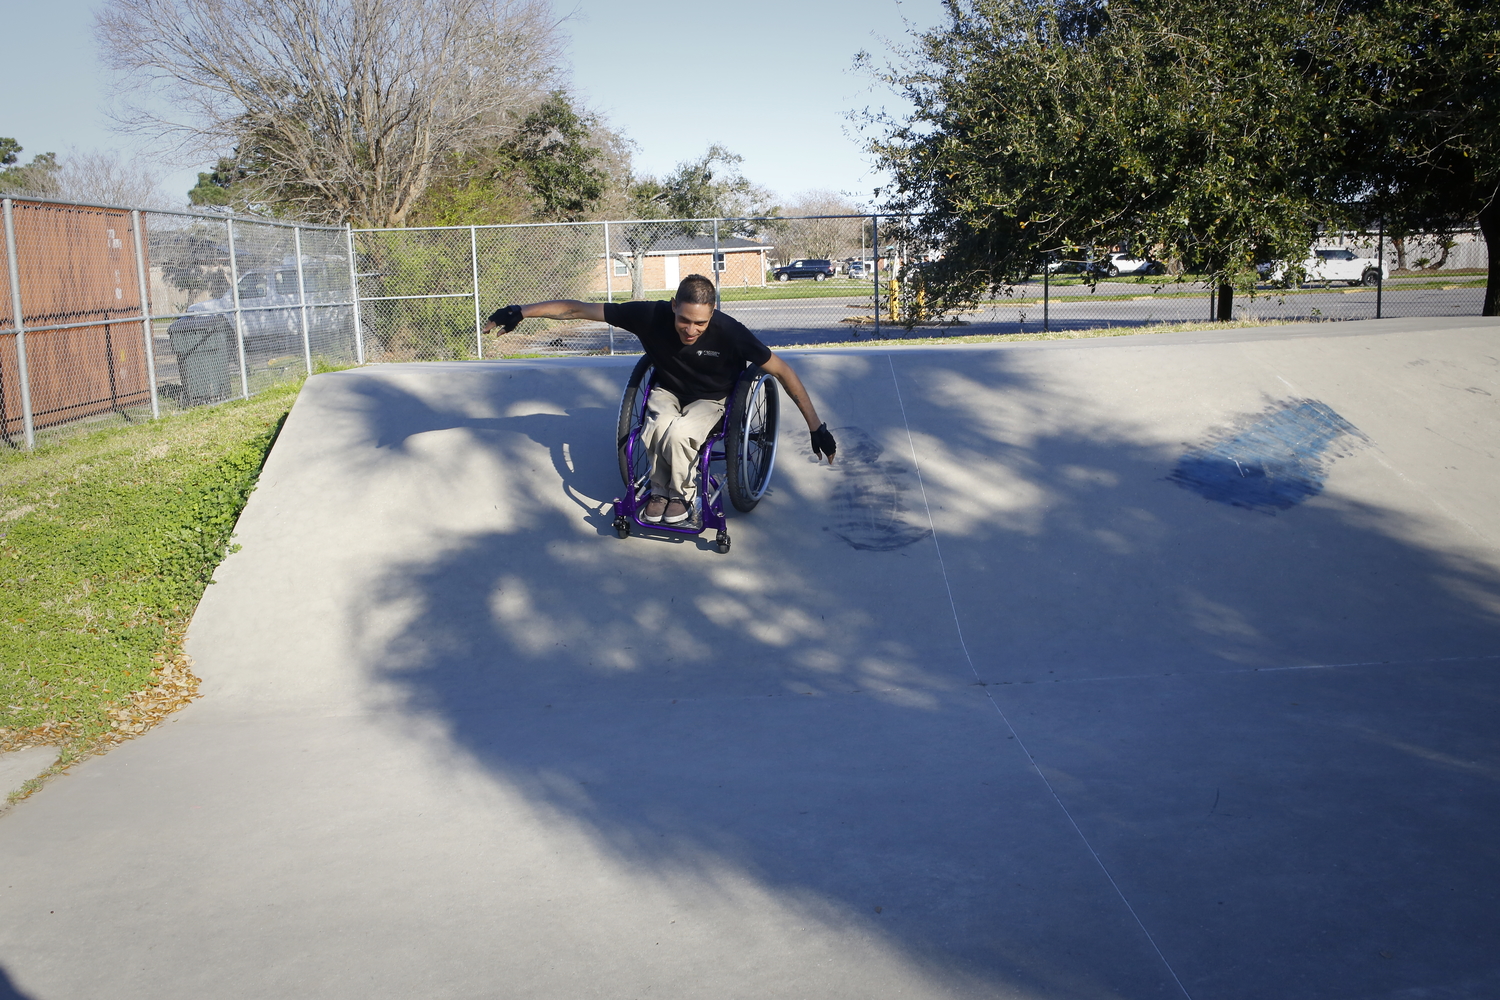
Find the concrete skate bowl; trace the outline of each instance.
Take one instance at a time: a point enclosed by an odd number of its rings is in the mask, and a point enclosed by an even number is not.
[[[770,498],[734,522],[729,557],[688,542],[613,538],[605,505],[618,489],[611,446],[617,393],[629,364],[590,360],[376,369],[315,380],[297,409],[307,433],[277,447],[285,461],[320,456],[297,487],[310,524],[354,523],[371,544],[340,616],[354,665],[374,700],[420,729],[435,726],[461,754],[625,869],[807,927],[810,939],[858,940],[922,992],[1092,996],[1207,995],[1396,995],[1396,990],[1495,982],[1500,963],[1460,928],[1485,925],[1489,903],[1460,887],[1495,883],[1497,858],[1479,845],[1494,818],[1496,669],[1500,632],[1493,461],[1449,462],[1494,443],[1495,370],[1478,335],[1406,329],[1355,336],[1245,335],[1018,349],[810,353],[791,356],[844,447],[834,468],[815,464],[793,413]],[[769,990],[814,974],[802,955],[754,974]],[[708,932],[711,954],[760,954],[723,926]]]

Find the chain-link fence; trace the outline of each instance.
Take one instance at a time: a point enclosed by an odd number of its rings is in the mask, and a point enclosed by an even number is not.
[[[1306,260],[1264,265],[1254,286],[1235,289],[1231,310],[1235,319],[1255,321],[1322,321],[1481,314],[1487,277],[1487,247],[1478,231],[1460,232],[1444,237],[1413,237],[1397,242],[1377,233],[1325,233],[1310,246]],[[1048,269],[1013,287],[1009,296],[997,298],[960,317],[968,332],[1012,333],[1206,321],[1217,317],[1217,292],[1195,274],[1169,274],[1166,266],[1134,255],[1102,253],[1091,259],[1053,261]]]
[[[1097,253],[1079,261],[1055,260],[1012,288],[962,309],[939,312],[924,300],[924,256],[906,242],[903,220],[878,214],[756,219],[697,219],[355,230],[210,214],[4,199],[6,267],[0,278],[0,441],[28,447],[39,432],[85,420],[135,420],[180,408],[247,396],[268,384],[328,367],[374,361],[465,359],[532,353],[635,353],[636,338],[601,323],[530,320],[511,335],[482,334],[485,317],[502,304],[564,298],[601,302],[670,297],[682,277],[696,273],[714,278],[723,311],[741,320],[772,347],[914,337],[993,336],[1211,320],[1215,294],[1202,280],[1123,253]],[[1478,233],[1392,239],[1378,234],[1327,233],[1309,248],[1309,260],[1267,270],[1263,281],[1235,293],[1235,318],[1321,320],[1480,314],[1488,253]]]
[[[244,397],[276,381],[308,374],[322,365],[350,365],[362,360],[348,230],[197,213],[150,210],[4,198],[6,269],[0,284],[0,436],[6,444],[32,446],[38,433],[88,420],[132,421],[159,416],[162,411]]]
[[[879,222],[863,215],[794,219],[675,219],[353,231],[356,272],[370,360],[463,359],[522,353],[630,353],[640,351],[636,338],[598,322],[533,320],[511,335],[483,334],[484,318],[502,304],[567,298],[600,303],[670,297],[682,278],[694,273],[712,277],[720,289],[722,307],[777,343],[841,341],[882,323],[876,303],[889,295],[879,276],[891,274],[892,262],[874,252]],[[808,244],[830,256],[792,259],[786,250],[794,242]]]
[[[864,215],[753,219],[695,219],[354,231],[360,296],[374,360],[484,358],[501,354],[638,352],[635,338],[600,323],[531,320],[505,338],[480,334],[484,318],[501,304],[563,298],[602,302],[669,297],[680,279],[693,272],[713,277],[720,290],[720,309],[740,319],[772,347],[895,338],[994,335],[1205,321],[1215,317],[1216,293],[1197,275],[1170,274],[1164,265],[1102,250],[1087,260],[1053,262],[1007,290],[961,310],[938,312],[923,301],[922,256],[904,242],[902,219]],[[1309,249],[1309,260],[1237,292],[1232,313],[1241,320],[1324,320],[1478,314],[1482,307],[1487,259],[1478,233],[1396,241],[1377,234],[1326,234]]]

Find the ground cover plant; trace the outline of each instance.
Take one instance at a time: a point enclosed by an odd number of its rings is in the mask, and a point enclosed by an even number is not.
[[[181,639],[198,601],[230,544],[233,528],[300,385],[277,386],[249,400],[190,410],[165,419],[65,438],[31,452],[0,454],[0,751],[36,744],[60,745],[65,763],[141,732],[193,697],[197,684],[181,651]]]

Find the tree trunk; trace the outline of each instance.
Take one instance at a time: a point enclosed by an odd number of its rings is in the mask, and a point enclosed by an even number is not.
[[[644,250],[635,250],[631,265],[632,290],[631,297],[633,301],[638,301],[644,298]]]
[[[1487,245],[1488,273],[1486,289],[1482,311],[1482,316],[1500,316],[1500,198],[1495,198],[1478,214],[1478,220]]]
[[[1233,317],[1233,286],[1227,282],[1220,282],[1217,295],[1217,321],[1231,321]]]

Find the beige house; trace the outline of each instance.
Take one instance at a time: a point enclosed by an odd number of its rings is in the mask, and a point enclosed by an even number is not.
[[[686,275],[700,274],[713,279],[715,241],[712,235],[671,234],[653,242],[642,258],[643,286],[645,291],[673,290]],[[768,265],[767,255],[774,247],[741,237],[720,236],[717,249],[722,256],[718,276],[721,287],[765,286]],[[594,290],[599,293],[612,292],[616,302],[628,298],[632,288],[630,252],[617,245],[615,258],[599,261]]]

